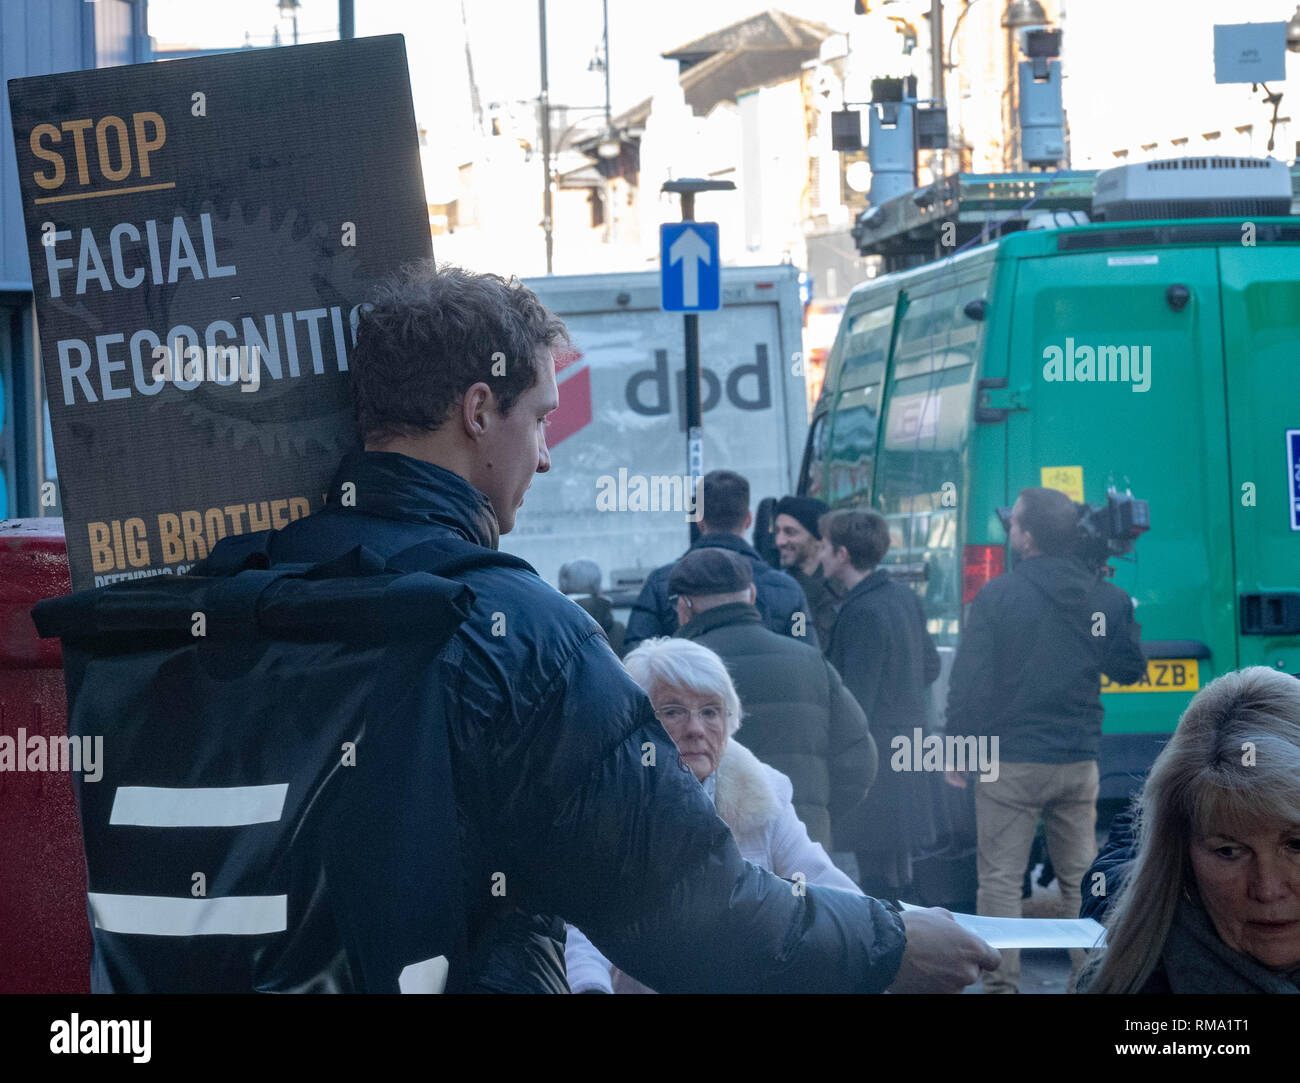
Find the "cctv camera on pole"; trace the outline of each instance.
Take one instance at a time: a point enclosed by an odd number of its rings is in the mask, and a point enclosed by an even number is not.
[[[1022,156],[1026,165],[1044,169],[1057,166],[1065,159],[1064,120],[1061,89],[1061,64],[1056,58],[1060,51],[1061,31],[1033,30],[1026,34],[1025,52],[1029,59],[1018,64],[1019,96],[1018,118],[1021,129]]]
[[[872,83],[872,101],[868,107],[869,125],[868,158],[872,176],[869,198],[871,203],[877,206],[888,200],[904,194],[917,187],[916,97],[914,76],[907,79],[875,79]]]

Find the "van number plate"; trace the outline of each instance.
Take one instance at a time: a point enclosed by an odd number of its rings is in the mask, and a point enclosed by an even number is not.
[[[1177,692],[1196,691],[1199,687],[1198,661],[1194,659],[1148,659],[1146,674],[1133,684],[1119,685],[1102,675],[1101,692],[1106,693],[1156,692]]]

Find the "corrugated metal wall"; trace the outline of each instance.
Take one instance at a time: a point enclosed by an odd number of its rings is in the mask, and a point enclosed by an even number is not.
[[[80,0],[4,0],[0,5],[0,85],[12,78],[92,67],[95,63],[94,26],[96,5]],[[29,288],[30,274],[23,229],[7,85],[0,108],[0,288]]]
[[[95,38],[96,51],[95,66],[100,67],[129,64],[137,61],[136,41],[132,33],[133,5],[129,0],[95,0],[96,11]]]

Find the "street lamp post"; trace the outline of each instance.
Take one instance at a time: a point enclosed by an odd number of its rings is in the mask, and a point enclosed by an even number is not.
[[[293,38],[294,45],[299,44],[297,12],[301,5],[298,0],[278,0],[278,7],[282,16],[288,15],[292,16]]]
[[[703,472],[702,440],[701,377],[698,313],[684,313],[685,387],[684,391],[687,437],[687,478],[692,490],[692,507],[698,507],[694,491],[695,481]],[[677,193],[681,199],[681,221],[694,221],[694,202],[696,192],[734,190],[736,186],[732,181],[695,178],[684,178],[667,181],[661,191]],[[691,521],[690,526],[690,538],[692,545],[698,538],[700,533],[698,521]]]
[[[589,71],[602,71],[604,78],[604,129],[600,140],[597,145],[597,155],[600,160],[599,170],[603,181],[603,197],[604,219],[603,239],[606,244],[612,242],[612,211],[611,160],[620,157],[623,148],[612,123],[610,79],[609,44],[608,0],[602,0],[603,22],[603,34],[600,52],[587,67]]]
[[[945,104],[945,68],[943,48],[943,13],[942,0],[931,0],[930,26],[931,34],[932,92],[932,97],[941,109]]]
[[[612,130],[611,114],[609,43],[608,0],[602,0],[603,22],[603,37],[602,41],[605,96],[605,119],[607,136]]]
[[[549,276],[553,272],[553,242],[552,219],[550,112],[547,55],[546,0],[538,0],[541,86],[540,97],[544,181],[543,202],[543,225],[545,238],[546,272]]]
[[[942,0],[931,0],[930,22],[931,40],[932,94],[936,108],[943,110],[946,124],[945,77],[945,69],[943,49],[943,13]],[[939,168],[935,173],[936,178],[946,174],[947,154],[947,138],[938,150]]]

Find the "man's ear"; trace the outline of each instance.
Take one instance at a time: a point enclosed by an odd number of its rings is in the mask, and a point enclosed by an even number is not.
[[[746,519],[742,529],[747,530],[750,528],[753,522],[753,518],[752,511],[747,511]]]
[[[463,425],[466,435],[475,438],[482,435],[486,430],[488,422],[487,416],[495,406],[495,398],[489,385],[484,382],[479,382],[472,385],[465,392],[460,405]]]

